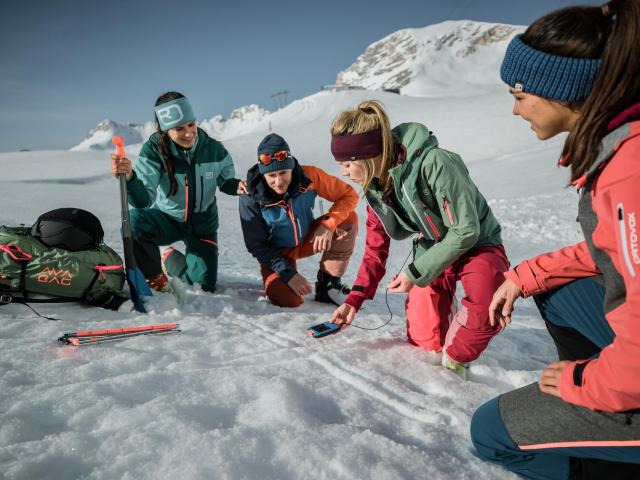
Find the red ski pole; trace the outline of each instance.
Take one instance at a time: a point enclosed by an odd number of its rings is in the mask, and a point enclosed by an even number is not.
[[[103,336],[146,331],[161,330],[174,329],[178,327],[178,323],[171,323],[169,324],[150,325],[144,326],[132,327],[87,331],[82,331],[66,333],[65,332],[64,337],[72,337],[95,336]]]
[[[121,334],[117,335],[101,336],[79,337],[60,337],[59,340],[67,345],[73,345],[75,346],[90,345],[126,339],[132,337],[143,335],[161,335],[181,332],[177,329],[169,329],[167,330],[159,330],[135,332]]]

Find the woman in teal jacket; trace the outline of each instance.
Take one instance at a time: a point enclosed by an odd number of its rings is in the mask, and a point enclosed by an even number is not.
[[[171,247],[162,255],[167,272],[188,284],[199,283],[205,291],[214,291],[217,278],[218,248],[217,230],[219,224],[215,193],[218,188],[229,196],[247,193],[246,183],[236,178],[232,158],[221,143],[209,137],[205,131],[198,128],[193,110],[188,99],[178,92],[169,92],[160,96],[155,103],[155,115],[157,130],[143,146],[134,169],[129,159],[113,154],[111,171],[115,175],[126,174],[129,202],[134,208],[130,211],[132,235],[136,259],[151,288],[162,292],[170,288],[162,267],[159,246],[184,241],[186,248],[185,255]]]

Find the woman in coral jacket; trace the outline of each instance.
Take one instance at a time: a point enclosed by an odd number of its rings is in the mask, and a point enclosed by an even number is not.
[[[391,239],[400,240],[415,236],[413,261],[389,282],[389,291],[396,293],[409,292],[406,302],[407,334],[411,342],[433,353],[434,360],[440,358],[443,366],[466,378],[468,364],[480,356],[490,341],[500,330],[500,326],[490,326],[487,310],[493,294],[504,280],[503,272],[508,269],[508,261],[501,241],[501,228],[485,199],[472,180],[466,167],[459,155],[439,147],[437,137],[420,123],[405,123],[391,129],[388,117],[381,104],[375,101],[364,101],[355,109],[342,112],[332,124],[332,153],[341,166],[343,175],[361,186],[368,204],[366,225],[367,229],[365,252],[352,293],[334,313],[332,322],[349,325],[366,299],[374,298],[379,282],[384,278]],[[451,312],[458,280],[462,283],[465,294],[459,312]]]
[[[501,69],[501,76],[515,98],[514,114],[529,122],[541,141],[568,131],[560,164],[571,168],[571,182],[580,192],[578,219],[586,239],[578,244],[526,260],[504,275],[508,278],[495,294],[489,310],[493,323],[510,324],[514,300],[532,295],[558,349],[559,359],[544,369],[539,382],[505,394],[481,406],[472,419],[471,432],[473,442],[481,456],[528,478],[640,478],[640,321],[640,262],[637,218],[640,213],[640,91],[640,0],[619,0],[600,7],[573,7],[553,12],[539,19],[509,44]]]

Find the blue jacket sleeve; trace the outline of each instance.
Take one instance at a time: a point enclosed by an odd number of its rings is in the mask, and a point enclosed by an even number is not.
[[[292,266],[290,260],[273,247],[269,240],[269,232],[267,226],[263,220],[259,205],[253,198],[248,195],[240,196],[239,207],[240,217],[244,240],[248,251],[261,263],[276,273],[287,283],[297,272]]]

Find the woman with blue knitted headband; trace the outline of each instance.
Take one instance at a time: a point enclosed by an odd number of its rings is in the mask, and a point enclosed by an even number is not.
[[[515,300],[532,296],[556,345],[559,359],[543,369],[539,382],[505,394],[481,406],[472,417],[471,436],[479,455],[527,478],[541,479],[594,478],[640,478],[640,191],[640,0],[615,0],[601,7],[573,7],[553,12],[535,21],[523,34],[514,38],[507,49],[500,72],[516,102],[512,112],[527,121],[541,141],[568,132],[559,164],[571,168],[571,183],[580,190],[578,217],[585,241],[524,261],[505,274],[506,280],[494,295],[489,312],[493,324],[509,325]]]
[[[222,144],[197,127],[196,117],[188,99],[178,92],[167,92],[159,97],[155,104],[155,117],[157,130],[142,147],[135,168],[129,159],[113,155],[111,171],[114,175],[125,174],[127,179],[129,203],[134,207],[130,213],[133,244],[136,259],[151,288],[158,291],[173,291],[164,270],[169,274],[188,284],[199,283],[205,291],[214,291],[217,281],[218,247],[217,231],[219,223],[215,192],[218,188],[229,196],[247,193],[246,183],[236,178],[232,159]],[[161,258],[159,246],[172,244],[179,241],[185,242],[185,255],[171,247],[165,251]]]

